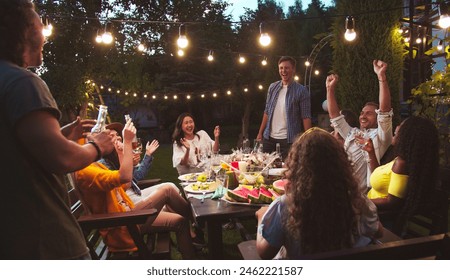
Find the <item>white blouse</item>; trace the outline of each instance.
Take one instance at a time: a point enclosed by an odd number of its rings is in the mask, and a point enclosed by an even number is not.
[[[179,175],[190,173],[202,172],[204,169],[196,166],[200,163],[199,152],[205,152],[208,148],[211,152],[214,142],[210,137],[204,130],[199,130],[196,134],[193,140],[186,140],[189,142],[190,146],[189,156],[187,165],[181,165],[181,161],[186,153],[186,148],[182,145],[178,146],[176,142],[173,143],[173,167],[177,168]]]

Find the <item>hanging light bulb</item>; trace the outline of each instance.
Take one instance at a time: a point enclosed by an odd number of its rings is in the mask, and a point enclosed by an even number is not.
[[[245,63],[246,60],[244,56],[239,55],[239,61],[241,64]]]
[[[43,27],[42,32],[44,37],[48,37],[52,35],[53,29],[53,25],[50,23],[48,18],[46,17],[42,19]]]
[[[306,60],[305,62],[305,66],[308,67],[310,66],[310,64],[309,60]]]
[[[183,57],[185,53],[184,50],[180,49],[177,51],[178,56]]]
[[[345,26],[346,30],[344,36],[347,41],[353,41],[356,37],[356,33],[354,29],[355,21],[354,23],[354,18],[351,16],[347,16]]]
[[[213,55],[213,51],[211,50],[210,49],[209,54],[207,58],[208,61],[213,61],[214,59]]]
[[[443,40],[440,40],[437,46],[437,50],[440,51],[444,50],[443,49]]]
[[[295,81],[299,81],[299,76],[295,75],[294,78]]]
[[[191,99],[191,96],[189,95],[186,96],[187,99]]]
[[[146,49],[144,44],[140,43],[139,42],[138,48],[137,46],[138,51],[142,52],[146,51],[144,50]]]
[[[315,70],[314,74],[315,72],[315,75],[319,75],[320,73],[320,71],[319,70]]]
[[[438,23],[441,28],[445,29],[449,27],[450,27],[450,19],[448,6],[445,2],[441,2],[439,6],[439,12],[440,16],[439,21]]]
[[[227,95],[231,95],[232,93],[229,89],[227,92]]]
[[[418,44],[422,43],[422,38],[418,37],[417,39],[416,37],[416,43]]]
[[[258,86],[259,91],[260,90],[264,89],[263,88],[263,87],[260,83]]]
[[[186,28],[184,24],[181,24],[179,28],[179,36],[177,40],[177,44],[179,48],[183,49],[187,47],[189,42],[186,36]]]
[[[260,23],[260,35],[259,42],[263,47],[267,47],[271,42],[271,38],[267,32],[265,32],[264,28],[264,24],[262,23]]]
[[[96,42],[100,44],[101,43],[103,42],[102,36],[100,35],[98,29],[97,31],[97,35],[95,39]]]
[[[267,65],[267,59],[265,56],[264,58],[261,62],[262,65],[265,66]]]
[[[215,99],[217,97],[217,93],[213,93],[212,97],[213,96]]]

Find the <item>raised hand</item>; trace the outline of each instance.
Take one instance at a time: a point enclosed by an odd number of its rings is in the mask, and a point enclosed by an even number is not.
[[[122,130],[123,140],[125,144],[125,140],[126,141],[130,143],[131,143],[134,138],[136,134],[136,129],[132,121],[128,121],[125,125],[123,131]]]
[[[339,76],[336,74],[332,74],[328,76],[327,75],[326,82],[326,88],[335,88],[336,85],[339,79]]]
[[[190,145],[188,141],[184,138],[181,138],[180,141],[183,146],[187,149],[190,149]]]
[[[220,127],[219,126],[215,126],[214,131],[214,137],[217,138],[220,136]]]
[[[150,143],[151,142],[147,142],[146,147],[146,155],[149,156],[150,156],[157,150],[159,146],[159,143],[156,139],[154,140]]]
[[[379,77],[381,76],[385,76],[388,64],[380,60],[374,60],[373,63],[374,71]]]
[[[91,119],[82,119],[78,116],[75,121],[72,122],[68,124],[61,128],[61,133],[68,139],[73,141],[77,141],[79,139],[87,136],[92,128],[96,123],[96,121]]]

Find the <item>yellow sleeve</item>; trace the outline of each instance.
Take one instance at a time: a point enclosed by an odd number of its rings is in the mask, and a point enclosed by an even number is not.
[[[406,197],[407,191],[407,185],[409,176],[408,175],[398,174],[392,171],[391,172],[390,181],[388,191],[388,193],[394,196],[402,199]]]

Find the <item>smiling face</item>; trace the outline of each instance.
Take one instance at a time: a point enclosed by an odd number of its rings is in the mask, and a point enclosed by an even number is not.
[[[359,117],[360,127],[362,129],[378,128],[377,127],[377,115],[375,111],[377,107],[370,105],[366,105],[362,110]]]
[[[283,85],[287,85],[293,81],[294,79],[294,75],[295,71],[294,67],[290,61],[283,61],[278,65],[279,69],[279,73],[282,80]]]
[[[182,123],[182,127],[181,127],[184,134],[184,137],[188,137],[189,138],[193,136],[194,134],[195,125],[194,121],[190,116],[186,116],[185,118],[184,116]]]

